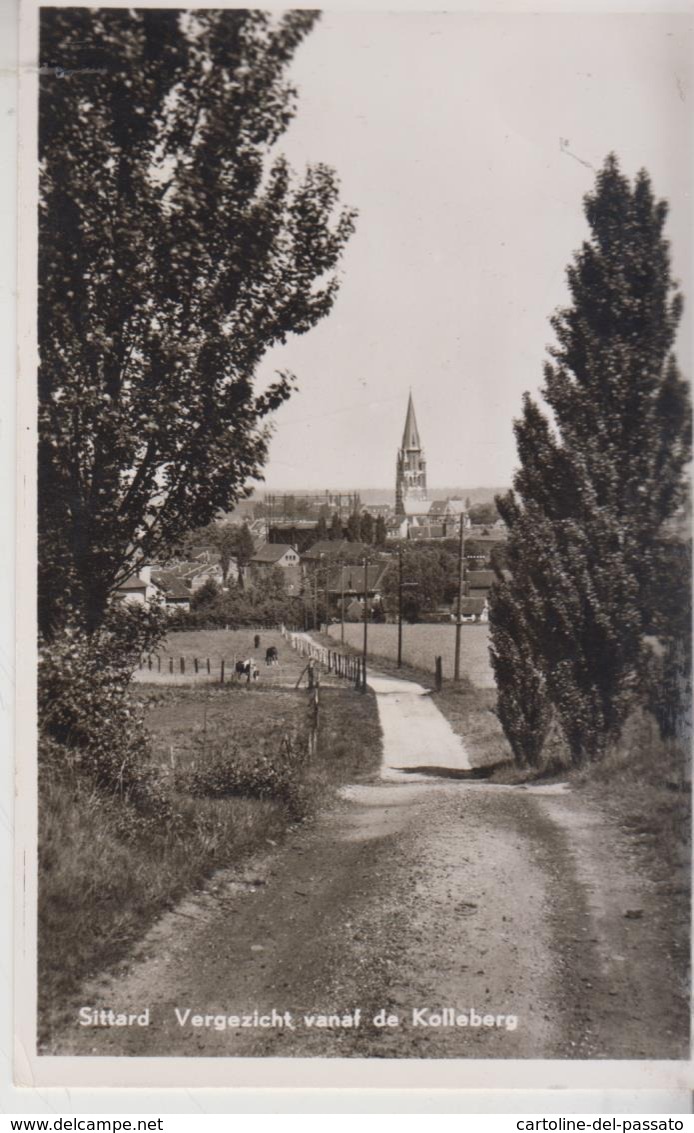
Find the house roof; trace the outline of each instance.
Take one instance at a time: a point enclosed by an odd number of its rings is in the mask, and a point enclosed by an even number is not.
[[[366,544],[357,542],[351,542],[347,540],[321,540],[310,547],[301,555],[302,561],[317,561],[322,556],[328,559],[344,560],[346,562],[357,562],[373,554],[373,548]]]
[[[461,616],[468,617],[473,615],[478,616],[482,614],[486,603],[486,599],[481,597],[466,597],[461,600]]]
[[[406,496],[401,503],[404,511],[407,516],[428,516],[432,507],[433,501]]]
[[[153,581],[164,593],[167,599],[180,600],[190,600],[191,592],[181,577],[177,574],[170,572],[156,572],[153,576]]]
[[[117,587],[117,592],[126,591],[126,592],[139,591],[144,591],[147,589],[148,583],[137,575],[132,575]]]
[[[410,526],[408,533],[408,537],[414,541],[424,541],[432,539],[439,539],[444,538],[447,532],[444,524],[427,524],[426,525]]]
[[[294,552],[294,548],[291,544],[277,543],[263,543],[255,551],[250,561],[258,563],[273,563],[277,562],[288,552]]]
[[[341,593],[344,587],[345,593],[351,593],[364,594],[364,568],[356,564],[352,564],[333,571],[330,575],[328,581],[328,591],[332,593]],[[368,564],[367,569],[367,592],[373,592],[380,589],[384,577],[391,564],[387,562]]]
[[[466,581],[471,589],[488,588],[492,585],[495,579],[495,573],[491,570],[471,570],[466,573]]]

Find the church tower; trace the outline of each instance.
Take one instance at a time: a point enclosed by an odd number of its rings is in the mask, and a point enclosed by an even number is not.
[[[426,477],[426,465],[417,425],[412,397],[410,393],[401,448],[398,452],[396,474],[396,516],[403,516],[417,509],[412,507],[413,501],[423,501],[427,500]]]

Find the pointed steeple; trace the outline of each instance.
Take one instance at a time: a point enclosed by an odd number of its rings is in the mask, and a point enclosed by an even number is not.
[[[421,450],[421,444],[419,435],[411,392],[410,391],[402,444],[402,450]]]

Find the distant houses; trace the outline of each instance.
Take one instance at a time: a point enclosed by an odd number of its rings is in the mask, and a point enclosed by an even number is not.
[[[285,591],[290,596],[298,595],[301,590],[301,566],[300,557],[297,551],[292,545],[286,544],[262,542],[257,548],[248,565],[248,571],[251,582],[257,582],[268,576],[273,570],[278,569],[283,571]]]
[[[158,588],[152,579],[152,569],[150,565],[143,565],[137,572],[120,584],[114,593],[114,597],[128,604],[145,606],[159,596]]]

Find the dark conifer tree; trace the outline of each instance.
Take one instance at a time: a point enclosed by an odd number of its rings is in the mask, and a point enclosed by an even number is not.
[[[506,694],[508,640],[542,677],[576,763],[599,755],[618,734],[635,698],[648,657],[645,636],[653,622],[654,580],[663,525],[681,504],[691,440],[688,388],[678,372],[672,350],[682,302],[670,275],[669,250],[664,234],[667,205],[654,199],[647,174],[640,173],[632,187],[610,155],[584,205],[591,235],[567,270],[572,304],[551,319],[558,342],[545,369],[544,397],[552,412],[553,422],[528,394],[521,418],[515,425],[520,467],[514,479],[515,492],[496,502],[509,528],[509,566],[515,578],[496,582],[491,601],[492,639],[501,698]],[[514,602],[522,605],[520,618],[512,609]]]
[[[343,527],[338,512],[334,512],[332,516],[328,532],[329,538],[333,541],[341,541],[344,537]]]

